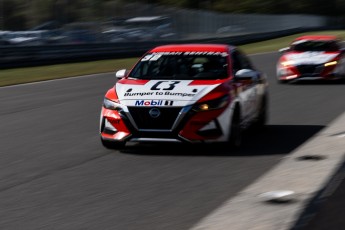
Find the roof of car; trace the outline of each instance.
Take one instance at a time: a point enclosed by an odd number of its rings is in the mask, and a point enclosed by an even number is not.
[[[187,51],[194,52],[227,52],[230,50],[228,49],[233,49],[234,47],[228,45],[222,44],[170,44],[172,45],[167,45],[159,46],[155,48],[152,49],[151,52],[189,52]]]
[[[304,40],[321,40],[326,41],[336,40],[340,39],[336,36],[332,35],[304,35],[306,36],[302,36],[295,39],[295,41]]]

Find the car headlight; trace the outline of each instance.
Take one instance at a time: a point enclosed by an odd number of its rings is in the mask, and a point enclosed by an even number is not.
[[[295,64],[295,61],[291,60],[287,60],[289,61],[285,61],[281,62],[281,65],[284,67],[290,66]]]
[[[331,61],[333,62],[328,62],[324,64],[325,67],[330,66],[332,66],[337,64],[337,61]]]
[[[224,107],[228,105],[229,101],[229,95],[227,95],[220,98],[213,100],[198,104],[192,107],[195,112],[206,111],[223,108]]]
[[[106,98],[104,98],[103,104],[104,108],[112,110],[121,110],[122,108],[121,104],[115,102]]]

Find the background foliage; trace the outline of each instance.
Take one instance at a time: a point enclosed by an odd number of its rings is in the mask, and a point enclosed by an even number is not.
[[[132,1],[120,0],[0,0],[0,29],[5,30],[15,30],[28,29],[45,22],[53,20],[63,24],[78,21],[83,21],[106,20],[112,18],[126,16],[126,5],[131,4],[156,4],[184,8],[211,10],[229,13],[251,13],[274,14],[311,14],[333,16],[344,16],[345,8],[345,0],[283,0],[219,0],[136,0]]]

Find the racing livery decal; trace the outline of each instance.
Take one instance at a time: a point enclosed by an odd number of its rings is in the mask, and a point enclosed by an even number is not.
[[[296,65],[321,64],[332,60],[339,54],[320,52],[305,52],[301,53],[294,53],[286,55],[286,59],[290,61]]]
[[[144,85],[120,84],[116,84],[116,89],[119,101],[125,105],[131,106],[136,105],[143,106],[137,101],[138,96],[141,100],[146,101],[146,106],[183,106],[194,103],[218,86],[221,83],[202,85],[193,85],[191,80],[174,81],[164,80],[150,80]],[[158,100],[171,101],[175,101],[171,105],[170,103],[166,104],[165,102],[161,104],[150,103],[147,101],[160,101]]]

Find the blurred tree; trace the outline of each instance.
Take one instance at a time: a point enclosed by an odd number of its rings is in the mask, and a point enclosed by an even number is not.
[[[242,1],[234,0],[137,0],[133,1],[123,0],[0,0],[1,5],[0,16],[2,29],[19,29],[30,28],[51,20],[57,21],[64,24],[72,22],[81,21],[107,20],[111,18],[128,16],[127,7],[130,3],[132,6],[136,3],[148,4],[169,5],[184,8],[212,10],[228,13],[251,13],[274,14],[309,14],[335,16],[341,17],[345,11],[345,0],[331,0],[327,1],[321,0],[300,0],[296,1],[286,0],[240,0]]]
[[[26,24],[25,23],[26,19],[25,14],[21,8],[20,1],[6,0],[2,0],[2,11],[1,9],[2,17],[2,25],[1,25],[3,30],[21,30],[25,29]]]
[[[308,13],[317,12],[317,14],[330,15],[337,15],[339,12],[337,8],[337,0],[330,0],[326,1],[318,0],[314,0],[312,6],[310,2],[310,7],[307,12]]]
[[[44,23],[44,22],[54,20],[55,14],[56,14],[55,9],[55,1],[53,0],[36,0],[32,1],[28,1],[28,9],[26,14],[28,19],[28,27],[30,28],[37,25]]]

